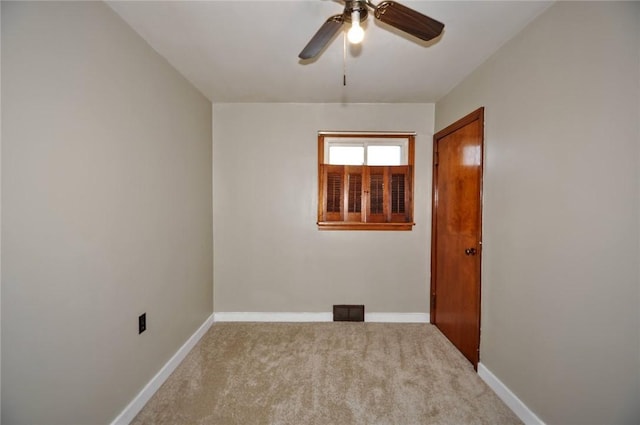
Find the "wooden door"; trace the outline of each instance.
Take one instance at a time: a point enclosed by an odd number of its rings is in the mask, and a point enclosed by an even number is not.
[[[434,138],[432,241],[431,290],[431,320],[476,368],[479,360],[480,320],[481,250],[483,143],[484,110],[480,108],[436,134]]]

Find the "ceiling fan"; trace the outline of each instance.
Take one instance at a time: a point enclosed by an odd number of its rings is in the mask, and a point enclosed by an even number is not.
[[[383,1],[376,6],[369,0],[344,0],[345,6],[343,13],[329,17],[299,54],[299,59],[311,59],[318,55],[340,30],[345,23],[352,23],[348,33],[349,42],[358,43],[364,38],[364,32],[359,24],[367,19],[369,7],[373,11],[375,18],[387,24],[422,40],[428,41],[439,36],[444,28],[444,24],[394,1]]]

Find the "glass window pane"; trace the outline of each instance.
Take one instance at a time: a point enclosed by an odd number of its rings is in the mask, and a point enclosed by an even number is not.
[[[329,146],[329,164],[338,165],[364,165],[364,146]]]
[[[401,165],[401,161],[402,151],[400,146],[371,145],[367,147],[367,165]]]

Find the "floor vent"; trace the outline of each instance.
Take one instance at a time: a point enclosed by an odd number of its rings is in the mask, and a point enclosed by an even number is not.
[[[364,322],[364,305],[333,305],[333,321],[345,321],[360,322]]]

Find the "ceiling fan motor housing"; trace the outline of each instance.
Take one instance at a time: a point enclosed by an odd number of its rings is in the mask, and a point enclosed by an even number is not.
[[[364,22],[367,18],[368,14],[368,10],[366,1],[358,0],[345,0],[345,7],[343,15],[345,22],[350,23],[352,22],[352,12],[357,10],[360,14],[360,22]]]

